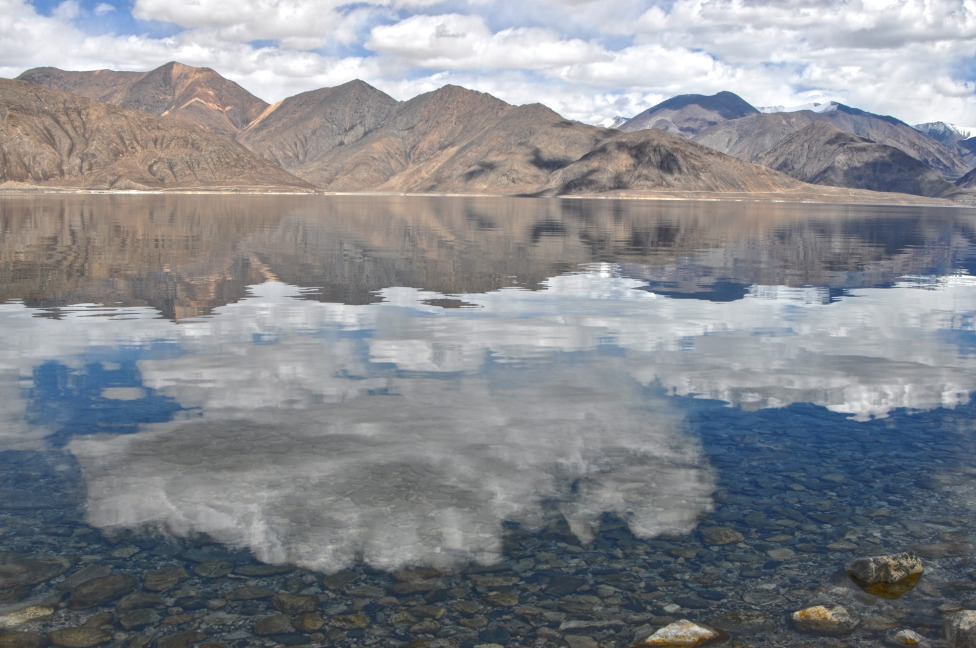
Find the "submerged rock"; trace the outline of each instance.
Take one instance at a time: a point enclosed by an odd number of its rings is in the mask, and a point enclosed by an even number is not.
[[[8,633],[0,633],[0,648],[43,648],[49,645],[48,640],[42,635],[36,633],[26,632],[10,632]]]
[[[852,616],[842,605],[823,606],[819,605],[794,612],[791,616],[791,620],[795,628],[801,632],[826,635],[842,635],[852,632],[859,622],[857,618]]]
[[[11,629],[33,620],[42,619],[52,616],[54,612],[54,608],[42,605],[32,605],[2,616],[0,616],[0,629]]]
[[[130,592],[136,588],[137,582],[135,577],[130,574],[117,574],[87,581],[78,587],[71,595],[68,600],[68,606],[73,609],[80,609],[93,607],[112,600]]]
[[[913,588],[923,574],[922,560],[914,553],[906,552],[904,553],[856,559],[847,565],[846,570],[851,579],[864,590],[872,594],[886,598],[898,598]]]
[[[919,646],[924,644],[924,637],[909,629],[903,629],[890,635],[886,640],[886,644],[892,646]]]
[[[734,529],[727,527],[706,527],[699,529],[704,543],[710,545],[726,545],[741,542],[745,539],[742,533]]]
[[[63,648],[91,648],[108,642],[112,640],[112,635],[99,628],[87,627],[66,628],[55,630],[48,634],[48,638],[53,645]]]
[[[681,619],[658,630],[650,636],[633,644],[633,648],[648,646],[653,646],[667,648],[689,648],[728,637],[722,631],[706,626],[700,625],[686,619]]]
[[[963,610],[946,615],[943,626],[946,637],[948,648],[976,648],[976,611],[972,610]]]

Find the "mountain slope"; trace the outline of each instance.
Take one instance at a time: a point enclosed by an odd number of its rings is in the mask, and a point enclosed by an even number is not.
[[[891,117],[876,115],[838,104],[835,110],[824,112],[805,111],[757,114],[717,124],[692,135],[694,141],[747,161],[758,162],[760,157],[790,135],[805,128],[815,122],[827,122],[845,132],[896,148],[926,164],[947,179],[955,179],[967,171],[968,167],[958,154],[900,121]]]
[[[17,78],[120,106],[149,112],[201,127],[209,131],[233,137],[266,109],[268,104],[209,68],[198,68],[171,62],[149,72],[140,73],[103,70],[88,72],[71,72],[50,68],[36,68],[25,72]]]
[[[281,190],[311,190],[309,185],[227,138],[144,112],[126,109],[23,81],[0,79],[0,181],[55,187],[164,189],[173,188],[257,188]]]
[[[773,148],[758,157],[757,162],[808,183],[937,197],[945,197],[958,193],[958,189],[920,161],[898,149],[847,133],[827,122],[815,122],[786,138]]]
[[[798,189],[803,185],[792,178],[758,165],[747,163],[675,135],[658,130],[646,130],[619,135],[601,144],[575,162],[553,173],[545,192],[557,195],[573,195],[605,192],[663,190],[718,192],[780,192]]]
[[[696,94],[680,95],[667,100],[641,113],[619,126],[620,130],[631,132],[651,128],[663,130],[677,134],[689,136],[716,124],[756,114],[758,110],[733,93],[729,92],[720,92],[714,95],[708,96]]]
[[[254,152],[286,169],[299,174],[315,172],[316,162],[338,147],[347,146],[373,131],[391,116],[398,103],[395,99],[361,81],[353,81],[337,87],[315,90],[290,97],[268,108],[237,135],[238,141]]]

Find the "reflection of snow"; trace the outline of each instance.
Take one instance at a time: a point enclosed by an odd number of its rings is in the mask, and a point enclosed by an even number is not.
[[[548,507],[555,506],[585,539],[603,511],[618,512],[642,535],[689,527],[709,504],[711,479],[701,454],[667,401],[650,400],[641,385],[659,384],[670,393],[716,398],[745,407],[773,407],[807,401],[860,418],[885,415],[897,406],[918,409],[955,405],[974,390],[976,355],[959,346],[975,339],[976,287],[970,277],[908,282],[890,289],[863,289],[830,304],[817,291],[764,287],[733,303],[670,299],[641,289],[643,284],[602,268],[552,278],[541,291],[508,289],[486,294],[450,295],[475,307],[449,310],[435,306],[445,296],[401,287],[382,290],[383,303],[355,307],[304,300],[300,290],[274,281],[253,287],[251,298],[218,309],[213,317],[175,324],[134,308],[118,314],[84,306],[65,312],[61,321],[32,317],[37,312],[18,304],[0,306],[0,420],[8,423],[0,437],[3,449],[37,446],[46,434],[26,424],[19,390],[50,358],[81,371],[99,361],[99,350],[167,342],[181,353],[142,357],[138,364],[142,385],[103,385],[119,404],[138,406],[140,394],[160,393],[185,407],[178,420],[142,426],[136,435],[77,438],[70,446],[86,472],[91,520],[98,525],[164,524],[177,531],[200,530],[251,548],[266,560],[289,560],[327,569],[346,563],[360,553],[378,565],[424,562],[443,563],[496,553],[503,519],[545,524]]]

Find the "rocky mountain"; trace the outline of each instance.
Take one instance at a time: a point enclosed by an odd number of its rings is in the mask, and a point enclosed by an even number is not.
[[[126,109],[25,81],[0,79],[0,182],[23,183],[28,185],[106,189],[240,188],[275,190],[310,190],[311,186],[225,137],[142,111]]]
[[[734,120],[759,113],[757,109],[733,93],[725,91],[709,96],[696,94],[680,95],[669,99],[652,107],[620,125],[621,130],[629,132],[652,128],[666,131],[685,136],[692,136],[704,129],[729,120]]]
[[[512,106],[489,95],[450,85],[399,104],[366,84],[356,82],[340,87],[336,93],[317,91],[314,114],[326,122],[313,147],[303,125],[311,114],[309,107],[293,110],[289,99],[242,134],[241,141],[262,155],[282,161],[285,168],[323,189],[334,191],[367,191],[466,193],[519,193],[535,191],[545,184],[551,171],[575,160],[615,131],[568,121],[541,105]],[[276,140],[297,154],[285,154],[268,145]]]
[[[938,141],[959,154],[968,167],[976,167],[976,134],[971,129],[963,128],[943,122],[929,122],[915,125],[912,127],[926,135]]]
[[[956,186],[965,189],[976,189],[976,168],[975,168],[955,182]]]
[[[893,117],[881,116],[838,104],[836,109],[824,112],[804,111],[757,114],[716,124],[693,135],[692,140],[747,161],[758,162],[760,157],[787,137],[815,122],[827,122],[848,133],[896,148],[924,163],[947,179],[954,180],[970,169],[959,154]]]
[[[320,89],[295,95],[269,107],[238,134],[237,139],[252,151],[294,173],[314,175],[319,161],[327,157],[336,149],[353,143],[375,130],[391,116],[398,105],[395,99],[361,81],[353,81],[337,87]]]
[[[624,134],[611,138],[580,158],[553,173],[547,186],[547,192],[556,195],[572,195],[620,191],[669,190],[712,192],[781,192],[799,188],[801,183],[779,173],[758,165],[744,162],[664,131],[653,129]]]
[[[143,73],[105,70],[77,72],[48,67],[31,69],[16,78],[124,107],[149,112],[201,127],[209,131],[232,137],[258,117],[268,107],[267,103],[211,69],[193,67],[174,62],[170,62],[152,71]]]
[[[757,158],[758,163],[786,174],[801,181],[816,184],[864,189],[885,192],[895,192],[934,197],[951,197],[961,193],[958,188],[948,182],[922,162],[896,148],[845,132],[828,122],[817,121],[791,135]]]

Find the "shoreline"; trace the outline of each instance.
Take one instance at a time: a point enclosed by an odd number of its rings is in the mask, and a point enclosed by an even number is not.
[[[121,195],[128,196],[161,195],[281,196],[314,196],[321,197],[344,196],[381,197],[491,198],[599,200],[745,202],[795,204],[859,205],[974,208],[976,206],[939,198],[829,187],[824,187],[825,192],[726,192],[665,190],[659,191],[559,195],[427,192],[411,192],[296,190],[271,190],[255,188],[181,188],[146,190],[124,189],[120,190],[64,187],[19,186],[11,187],[0,185],[0,196],[34,195]]]

